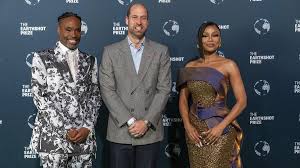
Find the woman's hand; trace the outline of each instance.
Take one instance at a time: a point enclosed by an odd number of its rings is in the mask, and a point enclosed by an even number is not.
[[[185,125],[185,129],[187,133],[189,139],[193,141],[195,144],[199,144],[200,142],[200,136],[198,132],[195,127],[190,124],[189,123],[186,127]]]
[[[205,132],[201,133],[201,136],[206,138],[203,139],[205,140],[204,141],[207,145],[211,144],[215,144],[221,136],[225,128],[223,127],[219,124],[214,127]]]

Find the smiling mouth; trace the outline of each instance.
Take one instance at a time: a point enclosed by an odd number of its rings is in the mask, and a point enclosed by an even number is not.
[[[215,44],[208,44],[205,46],[210,47],[215,47]]]
[[[137,26],[133,28],[137,31],[140,31],[144,28],[140,26]]]
[[[73,45],[76,45],[78,42],[78,40],[68,40],[68,44],[69,43]]]

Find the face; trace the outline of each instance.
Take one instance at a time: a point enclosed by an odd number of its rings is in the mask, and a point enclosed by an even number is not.
[[[148,18],[147,11],[143,6],[139,5],[135,5],[131,7],[130,11],[130,15],[126,17],[126,23],[128,26],[128,36],[133,37],[131,38],[141,39],[144,37],[145,33],[147,30],[149,22],[148,23]]]
[[[65,46],[71,50],[76,49],[80,41],[81,35],[81,23],[79,19],[75,17],[71,16],[72,17],[68,17],[61,20],[58,27],[58,33],[60,42]]]
[[[220,33],[219,29],[215,26],[208,26],[203,33],[202,38],[202,43],[204,52],[210,53],[214,53],[221,45],[221,40]]]

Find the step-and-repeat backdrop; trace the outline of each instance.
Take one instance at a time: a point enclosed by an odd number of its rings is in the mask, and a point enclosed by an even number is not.
[[[169,47],[171,55],[173,84],[170,99],[163,117],[163,121],[165,128],[165,137],[159,155],[159,168],[189,168],[184,136],[184,130],[178,110],[178,93],[175,89],[176,85],[177,72],[190,58],[197,56],[196,39],[197,30],[201,23],[208,20],[217,22],[222,32],[222,47],[219,54],[236,61],[240,68],[248,96],[248,105],[246,109],[238,119],[245,133],[245,139],[242,147],[242,156],[245,168],[298,168],[300,163],[300,73],[300,1],[296,0],[273,1],[269,0],[142,0],[149,9],[150,25],[147,37],[165,44]],[[120,40],[126,37],[127,29],[124,19],[128,5],[134,0],[0,0],[0,30],[1,34],[0,55],[0,100],[1,104],[0,117],[0,168],[31,168],[40,167],[38,156],[28,148],[35,117],[37,112],[32,100],[30,81],[31,77],[31,64],[33,52],[43,49],[54,47],[57,37],[57,17],[66,11],[71,11],[79,14],[82,18],[82,40],[80,46],[81,50],[96,56],[100,62],[103,46]],[[108,113],[104,106],[100,111],[97,127],[98,148],[97,157],[94,168],[107,168],[107,150],[105,137]],[[232,93],[229,97],[231,105],[234,101]]]

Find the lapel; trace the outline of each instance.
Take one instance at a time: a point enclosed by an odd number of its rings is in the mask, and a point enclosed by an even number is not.
[[[147,38],[145,40],[144,44],[144,48],[140,65],[138,75],[136,72],[134,64],[132,57],[131,51],[128,43],[128,39],[126,38],[122,41],[121,42],[121,52],[122,50],[121,56],[124,57],[125,57],[125,65],[128,65],[128,70],[129,76],[132,80],[133,84],[132,91],[134,91],[142,81],[145,75],[148,70],[150,64],[153,58],[153,51],[151,45],[151,44]]]
[[[54,50],[54,54],[52,58],[52,60],[54,64],[57,68],[59,72],[65,81],[68,83],[72,82],[73,83],[74,81],[72,77],[71,72],[68,65],[66,58],[66,55],[62,53],[62,51],[57,42],[56,47]]]
[[[142,82],[143,79],[145,75],[148,70],[149,66],[152,61],[153,57],[153,54],[154,52],[152,47],[151,44],[147,38],[146,37],[144,44],[144,48],[141,61],[139,70],[138,77],[139,83]]]
[[[79,49],[78,56],[78,61],[77,59],[78,63],[77,62],[78,66],[78,70],[76,75],[77,81],[77,83],[81,83],[85,81],[84,80],[86,76],[87,74],[88,76],[89,69],[92,68],[93,64],[92,62],[91,64],[91,60],[89,56],[88,56],[84,53],[82,53]]]
[[[76,74],[77,81],[75,82],[73,79],[68,63],[66,59],[66,55],[62,53],[62,52],[58,44],[54,50],[54,56],[52,59],[59,72],[68,85],[70,85],[74,86],[74,83],[76,86],[83,82],[88,72],[92,65],[91,66],[91,62],[90,57],[78,50],[78,56],[77,58],[78,70]]]
[[[121,58],[124,58],[125,64],[126,67],[123,68],[126,68],[127,66],[128,70],[128,71],[130,78],[133,78],[133,81],[137,81],[137,74],[135,69],[134,64],[132,57],[131,51],[129,46],[127,38],[126,38],[122,41],[121,42],[121,49],[120,47],[121,54],[120,52]]]

